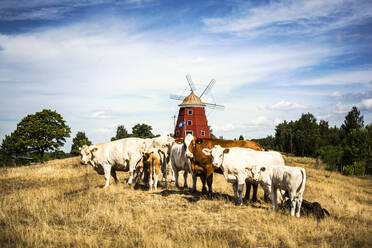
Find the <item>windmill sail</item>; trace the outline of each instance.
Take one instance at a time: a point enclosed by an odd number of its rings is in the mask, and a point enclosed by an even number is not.
[[[225,108],[225,106],[216,104],[208,103],[204,103],[207,108],[220,110],[224,110]]]
[[[185,100],[183,99],[187,97],[186,96],[173,94],[170,94],[170,99],[177,100]]]
[[[216,81],[213,79],[211,81],[200,96],[199,95],[200,99],[203,95],[207,95],[210,91],[211,89],[214,85]]]
[[[190,88],[192,92],[195,92],[196,89],[194,84],[192,80],[190,75],[188,74],[187,73],[186,77],[189,84]]]

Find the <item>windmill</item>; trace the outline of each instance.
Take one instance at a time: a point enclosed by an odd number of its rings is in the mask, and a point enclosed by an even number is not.
[[[183,138],[189,133],[190,133],[197,137],[204,138],[210,138],[210,134],[207,119],[205,113],[205,107],[213,109],[223,110],[225,106],[212,103],[203,102],[201,98],[209,93],[216,81],[213,78],[199,96],[195,95],[196,90],[195,86],[192,80],[190,74],[186,75],[186,76],[191,92],[188,96],[184,96],[172,94],[170,96],[171,99],[176,100],[182,100],[182,103],[178,105],[180,107],[174,133],[174,138]]]

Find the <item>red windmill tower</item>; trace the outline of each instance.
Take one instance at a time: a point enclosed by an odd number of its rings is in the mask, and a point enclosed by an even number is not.
[[[177,105],[180,107],[176,124],[175,122],[174,138],[183,138],[189,133],[197,137],[204,138],[210,138],[210,133],[206,116],[205,111],[205,107],[215,109],[224,109],[224,106],[213,103],[207,103],[202,101],[201,98],[209,93],[216,81],[213,78],[211,81],[198,97],[195,93],[196,89],[190,75],[186,75],[187,80],[190,87],[191,92],[187,97],[183,96],[171,94],[170,98],[176,100],[183,100],[181,104]]]

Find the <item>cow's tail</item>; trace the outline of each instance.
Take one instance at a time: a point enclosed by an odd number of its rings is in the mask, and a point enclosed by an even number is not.
[[[330,216],[329,212],[324,208],[322,208],[322,211],[329,216]]]
[[[302,195],[305,189],[306,179],[306,172],[304,168],[300,168],[300,170],[302,175],[302,179],[301,183],[298,188],[297,193]]]

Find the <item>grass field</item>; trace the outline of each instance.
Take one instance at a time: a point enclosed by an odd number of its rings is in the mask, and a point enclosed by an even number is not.
[[[43,165],[38,164],[24,167],[0,169],[0,247],[178,247],[300,247],[372,247],[372,177],[348,177],[316,167],[315,160],[307,158],[286,157],[286,164],[305,167],[307,171],[307,181],[304,199],[319,202],[330,212],[331,216],[319,222],[313,217],[290,218],[288,211],[274,212],[269,204],[262,202],[236,207],[231,200],[232,188],[221,175],[215,175],[214,186],[215,195],[213,199],[207,199],[197,194],[193,195],[187,190],[176,189],[173,183],[167,190],[161,184],[156,193],[148,192],[142,187],[135,189],[125,183],[129,173],[118,173],[119,183],[103,189],[104,177],[97,174],[90,166],[80,166],[78,157],[68,159],[50,161]],[[259,187],[259,198],[263,199],[263,191]],[[198,191],[202,188],[198,180]]]

